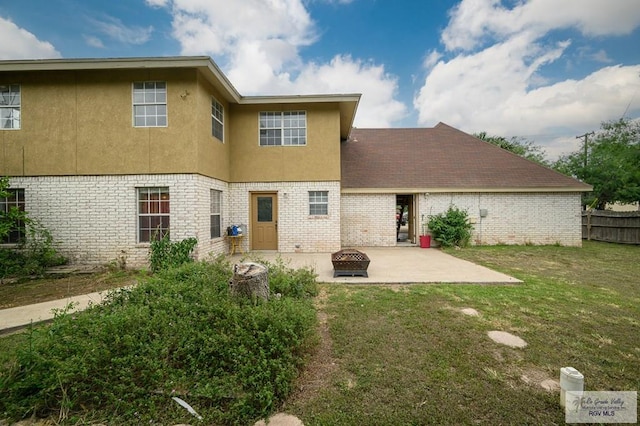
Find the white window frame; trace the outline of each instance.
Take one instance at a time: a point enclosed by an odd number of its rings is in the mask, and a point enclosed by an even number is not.
[[[329,202],[328,195],[329,191],[309,191],[309,216],[328,216],[328,206]]]
[[[22,188],[10,188],[5,191],[12,195],[8,197],[0,197],[0,212],[7,213],[13,208],[16,208],[21,211],[24,212],[26,208],[26,191]],[[18,221],[15,228],[11,229],[5,240],[0,240],[0,245],[14,245],[19,244],[25,240],[26,236],[26,224],[22,221]]]
[[[150,243],[154,238],[159,239],[170,233],[170,202],[171,200],[169,187],[138,187],[136,190],[137,212],[137,239],[138,243]],[[152,222],[159,222],[160,228],[153,226]],[[148,195],[145,200],[140,196],[144,194]],[[143,238],[143,232],[147,233],[147,238]],[[164,221],[167,226],[161,226]],[[157,194],[157,198],[153,197]],[[159,234],[155,233],[159,230]]]
[[[265,111],[259,113],[259,146],[305,146],[307,143],[307,126],[306,111],[289,111],[271,112]]]
[[[21,127],[21,88],[20,84],[8,84],[4,85],[0,85],[0,130],[19,130]]]
[[[212,123],[212,136],[220,140],[220,142],[224,143],[224,106],[216,99],[212,97],[211,111]]]
[[[223,234],[222,231],[222,191],[213,189],[210,189],[210,238],[212,239],[221,238]],[[215,233],[214,220],[218,220],[218,233],[216,236]]]
[[[134,82],[132,85],[132,99],[133,127],[168,127],[167,92],[167,83],[164,81],[144,81],[142,82]]]

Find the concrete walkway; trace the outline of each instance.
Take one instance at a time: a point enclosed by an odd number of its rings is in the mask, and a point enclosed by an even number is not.
[[[280,257],[290,268],[312,267],[318,275],[318,282],[336,283],[371,284],[396,283],[400,284],[417,283],[469,283],[492,284],[514,284],[522,281],[509,276],[461,259],[456,258],[437,249],[423,249],[416,247],[368,248],[357,248],[371,258],[368,270],[369,277],[333,277],[333,266],[331,262],[331,253],[297,253],[253,252],[249,255],[235,255],[230,258],[233,263],[238,263],[248,257],[274,262]],[[70,303],[74,303],[73,311],[85,309],[90,303],[99,304],[107,293],[106,291],[30,305],[0,310],[0,334],[6,334],[34,323],[51,320],[54,316],[54,310],[63,309]]]
[[[98,304],[102,302],[103,298],[109,291],[104,291],[50,301],[35,304],[4,309],[0,309],[0,334],[7,334],[29,325],[53,319],[55,310],[63,310],[72,302],[73,306],[68,312],[73,312],[85,309],[91,304]]]

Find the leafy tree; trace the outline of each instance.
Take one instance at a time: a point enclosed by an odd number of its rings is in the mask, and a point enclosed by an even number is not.
[[[593,192],[583,195],[583,205],[595,205],[597,209],[604,209],[607,203],[619,202],[624,203],[632,203],[640,200],[640,122],[626,119],[602,123],[600,131],[595,134],[593,139],[589,141],[586,152],[586,157],[584,147],[570,154],[560,157],[553,167],[557,170],[581,180],[593,186]]]
[[[490,143],[527,159],[549,167],[549,163],[546,158],[546,153],[543,148],[529,140],[519,137],[511,137],[510,139],[500,136],[491,136],[484,132],[473,134],[477,138]]]

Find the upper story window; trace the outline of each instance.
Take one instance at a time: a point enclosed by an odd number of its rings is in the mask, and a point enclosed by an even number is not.
[[[135,82],[133,85],[133,105],[134,127],[163,127],[167,126],[167,93],[166,82]]]
[[[306,145],[306,111],[293,111],[289,112],[260,112],[260,146],[277,146]]]
[[[10,212],[13,208],[23,212],[25,211],[25,189],[6,189],[7,197],[0,197],[0,212],[5,214]],[[14,224],[8,234],[0,242],[0,244],[17,244],[22,242],[25,237],[25,223],[19,220],[14,223]]]
[[[218,102],[215,98],[212,98],[211,112],[212,122],[212,135],[218,139],[222,142],[224,142],[224,108],[222,104]]]
[[[21,98],[20,85],[16,84],[9,85],[0,85],[0,129],[20,129],[20,118]]]

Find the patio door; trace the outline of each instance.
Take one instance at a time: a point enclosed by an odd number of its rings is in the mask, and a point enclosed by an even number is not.
[[[251,193],[251,246],[252,250],[277,250],[278,246],[277,231],[278,216],[277,203],[277,193]]]

